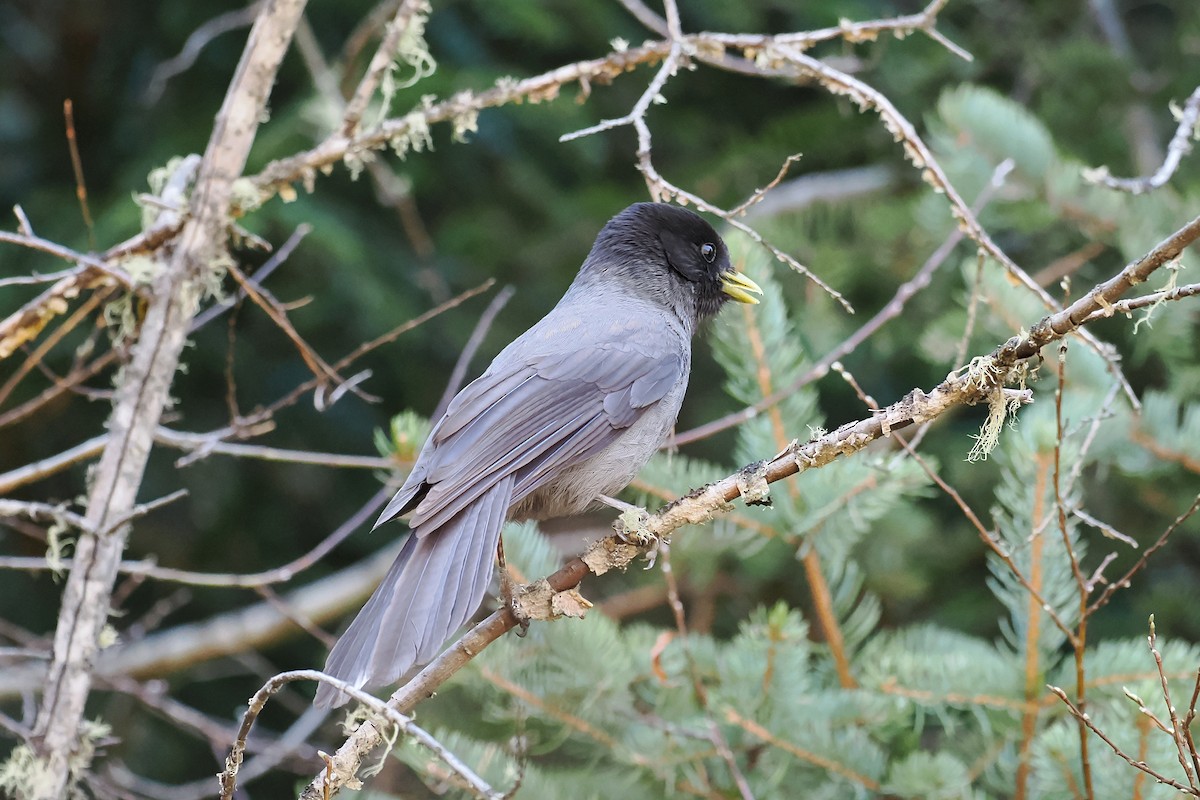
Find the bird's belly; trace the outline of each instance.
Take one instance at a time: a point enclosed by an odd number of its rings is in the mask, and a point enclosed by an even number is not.
[[[626,487],[666,439],[675,422],[686,385],[682,381],[680,386],[674,388],[654,408],[649,410],[605,449],[585,461],[567,468],[512,507],[509,516],[515,520],[543,519],[580,514],[596,503],[598,495],[615,495]]]

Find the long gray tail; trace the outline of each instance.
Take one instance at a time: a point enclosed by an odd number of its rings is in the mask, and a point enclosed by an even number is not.
[[[512,478],[508,476],[436,530],[413,530],[383,581],[330,652],[324,671],[359,688],[373,688],[394,683],[414,666],[431,660],[454,631],[467,621],[481,603],[491,580],[497,543],[512,495]],[[349,697],[328,684],[320,684],[314,703],[319,707],[341,706]]]

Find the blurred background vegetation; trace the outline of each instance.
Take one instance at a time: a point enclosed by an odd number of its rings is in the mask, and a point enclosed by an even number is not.
[[[1132,201],[1081,185],[1079,167],[1106,165],[1118,176],[1153,172],[1175,125],[1167,106],[1188,97],[1200,79],[1200,7],[1192,0],[951,0],[938,29],[975,56],[967,63],[924,36],[816,48],[888,96],[932,144],[968,202],[1005,156],[1018,167],[980,219],[1010,256],[1060,296],[1058,274],[1070,271],[1076,297],[1187,220],[1200,208],[1200,158],[1186,159],[1168,190]],[[313,229],[267,285],[283,302],[301,302],[290,318],[327,361],[489,277],[516,288],[474,361],[471,375],[559,298],[604,220],[647,193],[634,164],[635,136],[629,127],[560,145],[560,135],[628,112],[653,73],[645,67],[583,97],[572,87],[555,101],[485,110],[464,144],[435,127],[431,150],[381,158],[406,194],[400,207],[381,201],[372,181],[339,168],[288,204],[275,198],[242,222],[276,246],[304,222]],[[155,93],[155,74],[199,26],[236,3],[23,2],[0,3],[0,209],[20,203],[39,236],[88,250],[63,128],[61,101],[71,98],[99,250],[138,232],[142,213],[130,195],[147,190],[147,174],[176,156],[202,150],[244,40],[244,29],[218,36]],[[768,182],[789,154],[803,154],[791,177],[871,167],[872,190],[773,210],[754,224],[847,297],[859,312],[849,318],[802,277],[777,269],[778,297],[804,359],[819,358],[889,300],[951,231],[946,204],[923,184],[879,121],[815,85],[797,86],[702,68],[679,75],[650,115],[657,167],[668,179],[728,208]],[[142,500],[186,486],[191,496],[138,522],[127,555],[192,570],[251,572],[275,566],[314,546],[379,488],[378,474],[211,456],[178,471],[173,451],[153,455]],[[863,521],[851,556],[879,608],[878,631],[900,631],[931,624],[991,641],[1007,633],[984,547],[956,508],[918,482]],[[453,0],[436,3],[425,34],[438,69],[392,102],[397,114],[421,101],[606,54],[617,37],[635,44],[653,36],[611,0]],[[485,295],[437,318],[363,360],[377,405],[349,395],[323,414],[306,402],[282,412],[263,443],[306,450],[373,455],[375,433],[402,409],[430,415],[488,299]],[[272,401],[309,376],[294,347],[257,309],[237,311],[235,344],[223,320],[198,331],[174,385],[176,429],[205,431],[228,422],[225,375],[230,351],[240,409]],[[975,274],[975,256],[965,245],[902,314],[844,362],[881,404],[938,382],[952,366]],[[1145,543],[1152,540],[1196,495],[1197,473],[1130,447],[1109,449],[1088,463],[1083,502],[1091,513]],[[1134,640],[1152,612],[1171,638],[1199,642],[1200,529],[1193,519],[1091,626],[1093,640]],[[700,631],[727,641],[756,610],[781,601],[804,615],[812,604],[798,564],[785,549],[747,556],[729,546],[701,563],[708,582],[690,579],[696,603],[710,602]],[[1117,345],[1137,394],[1163,393],[1162,424],[1200,390],[1196,306],[1185,302],[1159,311],[1149,332],[1120,320],[1093,327],[1098,336]],[[917,3],[832,0],[797,2],[686,0],[680,4],[684,31],[784,32],[919,11]],[[325,649],[300,630],[252,658],[198,664],[170,680],[177,698],[226,720],[271,670],[320,666]],[[284,64],[247,171],[310,146],[336,124],[294,49]],[[110,408],[102,393],[89,399],[64,396],[30,420],[0,429],[0,472],[64,450],[97,433]],[[100,696],[94,710],[118,726],[123,760],[138,772],[168,784],[213,772],[212,755],[160,722],[148,738],[119,728],[137,715],[126,699]],[[983,514],[993,507],[1011,461],[964,462],[984,411],[963,410],[941,420],[922,445],[950,483]],[[164,626],[202,619],[259,600],[253,592],[147,584],[129,588],[117,629],[168,606]],[[700,346],[679,429],[686,430],[746,404],[721,388],[731,377],[710,352],[740,322],[731,315]],[[0,579],[4,624],[52,636],[60,584],[49,574],[6,571]],[[1039,306],[1000,285],[990,289],[967,355],[981,354],[1040,316]],[[810,424],[832,428],[866,413],[849,388],[834,375],[811,387],[811,418],[786,419],[788,437],[807,438]],[[306,13],[323,51],[334,62],[372,2],[312,3]],[[728,469],[739,467],[746,440],[729,431],[687,447],[683,455]],[[355,563],[401,530],[353,537],[304,577],[315,578]],[[26,499],[69,500],[84,492],[86,467],[80,466],[17,492]],[[27,523],[0,521],[3,554],[40,556],[46,547]],[[0,277],[62,268],[46,255],[6,246],[0,253]],[[597,602],[660,578],[650,573],[588,581],[584,592]],[[0,297],[5,315],[36,293],[37,287],[4,287]],[[62,371],[82,331],[55,350],[47,364]],[[1168,442],[1194,454],[1198,445],[1182,422]],[[662,603],[635,618],[669,628],[669,609]],[[20,386],[8,405],[30,398],[46,385],[35,376]],[[286,775],[263,782],[263,797],[290,790]],[[251,268],[267,255],[245,248],[236,257]],[[374,45],[351,56],[357,76]],[[0,364],[0,380],[12,374],[21,357]],[[1114,573],[1137,556],[1122,548]],[[1049,405],[1051,379],[1034,388]]]

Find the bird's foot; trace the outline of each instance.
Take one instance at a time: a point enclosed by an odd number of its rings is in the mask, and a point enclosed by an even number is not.
[[[502,568],[499,573],[500,577],[499,584],[500,594],[502,603],[511,610],[517,620],[518,626],[517,634],[520,638],[525,636],[529,628],[530,618],[524,609],[520,599],[523,587],[514,580],[506,568]]]
[[[623,542],[644,547],[657,540],[655,536],[644,529],[650,516],[645,508],[633,505],[605,495],[599,495],[597,499],[601,502],[621,512],[613,524],[613,528],[616,534]]]
[[[655,565],[661,542],[658,537],[645,528],[650,516],[646,509],[616,499],[601,495],[600,501],[622,512],[613,523],[614,532],[621,541],[642,548],[647,548],[645,558],[648,563],[645,569],[650,569]]]

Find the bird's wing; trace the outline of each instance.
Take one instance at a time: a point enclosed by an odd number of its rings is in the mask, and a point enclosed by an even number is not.
[[[404,488],[389,507],[394,516],[416,506],[410,525],[418,536],[434,530],[508,476],[513,476],[513,505],[564,469],[599,452],[685,378],[687,353],[674,333],[625,327],[599,331],[577,328],[574,336],[541,338],[532,330],[496,359],[490,370],[456,396],[432,434]],[[537,345],[552,340],[554,347]]]

